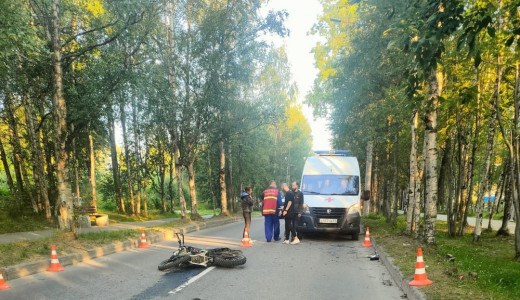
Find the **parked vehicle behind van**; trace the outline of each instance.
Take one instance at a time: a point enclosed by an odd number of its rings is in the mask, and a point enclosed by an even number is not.
[[[359,165],[356,157],[351,156],[349,151],[343,150],[330,151],[316,151],[314,156],[307,158],[304,166],[300,189],[304,195],[304,212],[297,225],[297,230],[301,232],[332,232],[351,235],[353,240],[358,240],[360,232],[360,174]]]

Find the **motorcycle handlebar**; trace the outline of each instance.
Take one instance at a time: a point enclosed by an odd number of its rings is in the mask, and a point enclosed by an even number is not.
[[[182,247],[184,244],[184,234],[182,233],[175,233],[178,239],[179,247]],[[181,242],[181,238],[180,238],[182,235],[182,244]]]

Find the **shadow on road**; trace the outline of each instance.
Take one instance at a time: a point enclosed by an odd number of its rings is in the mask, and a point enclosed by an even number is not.
[[[303,235],[303,239],[301,240],[321,241],[325,241],[329,242],[336,241],[346,241],[354,243],[359,242],[356,240],[352,240],[352,236],[351,235],[347,235],[335,233],[304,233]]]

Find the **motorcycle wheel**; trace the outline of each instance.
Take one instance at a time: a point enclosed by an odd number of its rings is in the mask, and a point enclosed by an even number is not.
[[[162,261],[158,266],[158,270],[162,271],[165,270],[176,267],[180,267],[182,265],[186,263],[190,260],[190,255],[184,255],[180,256],[176,256],[166,260]]]
[[[246,262],[246,258],[245,256],[241,254],[231,253],[221,253],[223,254],[214,257],[214,264],[221,267],[231,268],[236,266],[245,264]]]

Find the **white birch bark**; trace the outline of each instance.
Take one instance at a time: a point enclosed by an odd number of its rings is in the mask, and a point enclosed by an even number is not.
[[[416,223],[414,220],[416,205],[417,195],[419,191],[418,186],[421,182],[418,182],[417,149],[418,140],[417,136],[418,120],[418,112],[414,111],[412,115],[411,136],[411,147],[409,164],[409,172],[410,176],[409,181],[408,197],[407,220],[407,225],[405,231],[406,235],[411,235],[413,231],[416,232]]]
[[[437,198],[438,187],[437,176],[437,158],[438,154],[437,143],[437,111],[439,104],[438,97],[440,89],[439,87],[439,83],[442,79],[439,70],[433,69],[430,74],[429,83],[428,100],[428,109],[425,118],[427,131],[426,132],[425,137],[428,141],[427,157],[425,158],[426,162],[425,176],[426,184],[425,190],[424,237],[424,241],[428,244],[436,244],[436,236]]]
[[[370,194],[371,193],[371,189],[372,167],[372,159],[373,143],[374,142],[370,141],[367,144],[367,155],[366,162],[365,183],[365,187],[364,191],[366,191]],[[370,196],[369,199],[363,199],[363,214],[366,215],[370,212]]]

